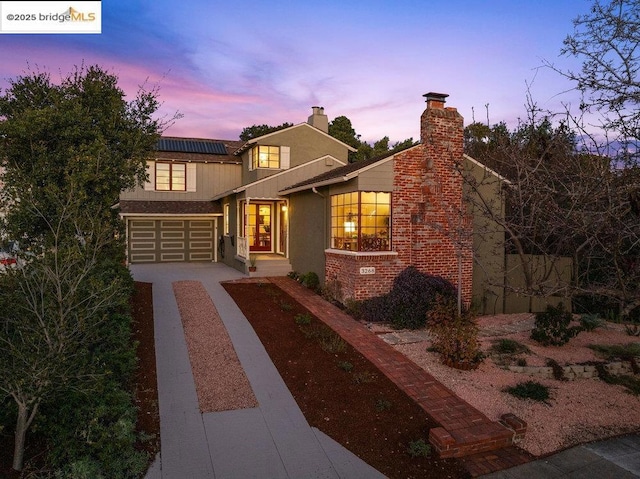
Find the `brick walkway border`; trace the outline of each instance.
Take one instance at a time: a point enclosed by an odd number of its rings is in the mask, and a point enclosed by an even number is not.
[[[533,457],[513,445],[522,440],[526,431],[526,423],[511,414],[504,415],[500,422],[491,421],[482,413],[460,398],[425,371],[334,305],[292,279],[285,277],[271,277],[267,279],[290,295],[317,317],[330,327],[371,362],[420,406],[440,427],[430,429],[429,441],[441,457],[463,458],[464,464],[474,477],[528,462]]]

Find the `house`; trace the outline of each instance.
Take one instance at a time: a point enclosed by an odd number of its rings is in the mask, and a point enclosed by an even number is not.
[[[446,94],[427,93],[425,110],[420,118],[421,142],[407,149],[356,163],[347,162],[351,147],[328,135],[328,119],[322,107],[313,107],[308,121],[243,142],[235,141],[163,137],[159,142],[155,159],[148,162],[149,181],[144,186],[121,194],[120,212],[127,225],[128,259],[130,263],[176,261],[218,261],[247,273],[252,259],[257,259],[258,275],[283,275],[292,270],[302,273],[315,272],[340,300],[360,300],[388,292],[397,274],[408,266],[446,278],[459,287],[465,303],[477,302],[503,305],[488,312],[503,312],[505,292],[486,279],[505,276],[504,232],[496,232],[487,248],[480,245],[473,229],[482,230],[482,223],[465,201],[466,190],[461,174],[498,175],[463,153],[463,118],[455,108],[445,107]],[[474,261],[474,248],[491,268]],[[498,199],[500,179],[497,175],[496,192]]]

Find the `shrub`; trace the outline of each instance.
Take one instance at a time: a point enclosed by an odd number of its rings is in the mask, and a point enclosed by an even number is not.
[[[546,366],[552,368],[552,372],[554,379],[561,381],[566,381],[567,379],[564,374],[564,369],[555,359],[548,358],[546,361]]]
[[[288,312],[293,310],[294,309],[294,305],[286,301],[281,301],[280,303],[280,307],[283,312]]]
[[[339,302],[342,298],[342,284],[336,277],[326,280],[324,286],[321,290],[321,294],[323,298],[331,302]]]
[[[506,338],[501,339],[492,341],[492,345],[489,349],[490,353],[501,355],[514,355],[526,353],[530,353],[530,349],[525,345],[515,340]]]
[[[325,335],[323,334],[319,339],[320,344],[323,350],[333,354],[337,353],[342,352],[346,349],[346,342],[335,332],[331,331],[331,332]]]
[[[630,324],[632,325],[627,324],[626,326],[625,324],[625,331],[627,335],[636,337],[640,337],[640,325],[636,324]]]
[[[381,412],[386,411],[391,409],[392,405],[391,401],[385,398],[379,398],[378,400],[377,398],[375,405],[376,411]]]
[[[418,457],[427,458],[431,455],[431,445],[427,443],[424,439],[418,439],[410,442],[407,449],[407,453],[413,458],[420,458]]]
[[[580,326],[569,327],[572,320],[572,314],[564,309],[564,305],[561,303],[556,307],[549,305],[544,312],[536,313],[535,326],[531,334],[531,338],[545,346],[560,346],[566,344],[571,338],[576,336],[582,329]]]
[[[338,367],[344,371],[346,372],[350,372],[352,371],[354,367],[353,364],[347,361],[342,361],[338,362]]]
[[[532,380],[519,383],[515,386],[509,387],[503,391],[521,399],[531,399],[537,401],[544,402],[548,400],[550,396],[548,387]]]
[[[392,289],[387,295],[371,299],[363,302],[362,309],[363,316],[368,320],[374,322],[380,321],[389,322],[397,329],[407,328],[416,329],[426,326],[426,314],[433,304],[436,295],[455,298],[457,290],[450,282],[442,278],[421,272],[411,265],[404,270],[395,278]]]
[[[628,361],[634,361],[638,358],[640,358],[640,343],[628,343],[624,345],[619,344],[611,345],[591,345],[588,347],[607,360],[612,360],[616,359]]]
[[[444,364],[461,369],[473,369],[481,362],[483,357],[478,339],[478,327],[469,311],[459,313],[454,298],[449,297],[437,296],[435,302],[435,306],[427,313],[430,330],[434,336],[432,346],[440,355]]]
[[[314,340],[319,343],[323,350],[330,353],[336,353],[344,351],[346,348],[346,343],[339,335],[326,325],[322,324],[313,324],[310,326],[300,328],[304,336],[308,339]]]
[[[297,325],[302,326],[306,326],[311,324],[312,320],[312,316],[311,314],[307,312],[308,313],[299,313],[294,317],[294,321]]]
[[[640,395],[640,379],[631,375],[614,375],[610,373],[605,369],[604,364],[600,363],[595,366],[600,379],[608,384],[624,386],[628,392],[635,395]]]
[[[583,314],[580,318],[580,324],[583,330],[588,332],[593,331],[598,328],[602,326],[603,322],[597,314]]]
[[[306,287],[315,291],[319,289],[319,285],[320,283],[318,275],[314,272],[308,272],[308,273],[304,275],[302,280],[302,284],[306,286]]]

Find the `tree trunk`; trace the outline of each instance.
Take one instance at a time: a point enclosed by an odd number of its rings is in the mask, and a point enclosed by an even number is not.
[[[35,401],[35,402],[30,413],[26,405],[18,402],[18,414],[16,426],[15,437],[13,463],[12,468],[17,471],[21,471],[23,467],[26,433],[36,414],[39,406],[39,401]]]
[[[18,414],[15,433],[14,451],[12,468],[17,471],[21,471],[23,467],[24,451],[27,427],[28,427],[28,412],[26,406],[22,404],[18,404]]]

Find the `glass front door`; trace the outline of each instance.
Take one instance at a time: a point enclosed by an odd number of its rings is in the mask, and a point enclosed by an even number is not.
[[[250,203],[246,208],[245,215],[247,222],[248,229],[247,233],[248,243],[251,251],[272,251],[272,208],[271,204]]]

